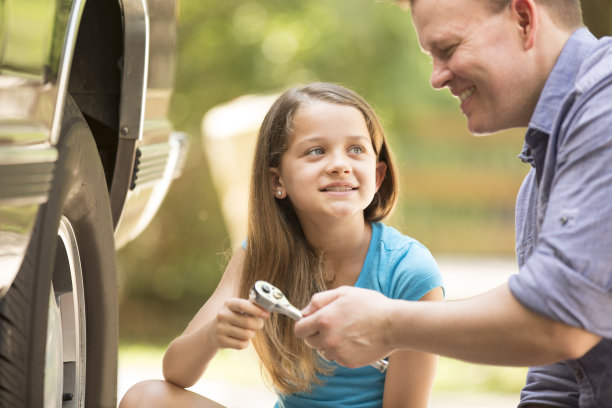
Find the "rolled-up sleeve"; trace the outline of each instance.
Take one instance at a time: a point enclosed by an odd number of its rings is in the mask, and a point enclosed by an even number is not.
[[[535,312],[572,326],[580,327],[604,337],[612,338],[612,118],[609,114],[609,105],[612,100],[612,85],[600,89],[597,93],[584,98],[589,102],[568,113],[570,118],[564,123],[571,123],[571,127],[560,129],[560,137],[556,144],[557,153],[552,166],[545,166],[544,182],[549,184],[549,195],[538,204],[538,236],[533,252],[521,267],[519,274],[510,278],[510,289],[518,301]]]

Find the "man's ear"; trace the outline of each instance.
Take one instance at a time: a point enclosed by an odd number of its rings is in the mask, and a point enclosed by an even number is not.
[[[274,196],[275,197],[281,199],[285,198],[287,194],[283,187],[281,178],[281,174],[278,168],[270,167],[269,172],[270,188]]]
[[[536,39],[540,26],[538,6],[535,2],[535,0],[512,0],[510,6],[511,12],[518,25],[519,34],[522,39],[524,49],[527,50],[534,47]]]

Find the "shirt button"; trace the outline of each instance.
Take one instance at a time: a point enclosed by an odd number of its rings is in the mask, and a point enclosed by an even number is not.
[[[584,376],[582,370],[578,369],[575,370],[575,375],[578,381],[582,381]]]

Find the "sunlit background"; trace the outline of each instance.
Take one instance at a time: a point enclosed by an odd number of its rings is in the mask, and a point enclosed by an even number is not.
[[[223,192],[240,184],[225,180],[224,173],[241,177],[242,167],[250,167],[248,143],[236,142],[247,159],[237,161],[233,153],[210,152],[213,135],[202,133],[203,118],[212,109],[245,95],[274,95],[293,85],[316,81],[336,82],[355,90],[369,101],[381,118],[401,170],[401,196],[398,207],[388,223],[424,243],[437,258],[476,262],[498,260],[511,264],[514,254],[514,200],[528,166],[516,158],[522,147],[522,129],[486,137],[470,136],[456,100],[446,91],[433,91],[429,84],[430,60],[419,49],[409,15],[389,1],[356,0],[258,1],[181,0],[179,33],[180,45],[175,90],[170,113],[175,127],[191,135],[191,147],[182,177],[176,181],[156,218],[143,234],[119,253],[121,289],[120,322],[122,362],[145,357],[149,364],[159,367],[161,354],[170,340],[178,335],[215,288],[231,250],[230,219],[245,217],[238,204],[235,214],[222,214]],[[517,395],[523,381],[524,369],[484,368],[442,359],[437,390],[474,393],[496,392]],[[253,120],[249,113],[238,111],[226,119],[234,127]],[[601,16],[596,7],[609,7],[609,0],[584,2],[594,16]],[[596,23],[600,35],[610,27],[608,18]],[[259,369],[254,369],[248,376],[259,377]],[[235,381],[250,381],[234,376]]]

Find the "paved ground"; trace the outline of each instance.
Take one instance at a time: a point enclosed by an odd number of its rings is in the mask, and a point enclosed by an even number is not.
[[[191,389],[230,408],[272,408],[276,398],[263,384],[258,376],[254,377],[252,373],[259,373],[256,357],[252,354],[227,354],[218,362],[213,361],[203,378]],[[477,260],[461,258],[441,258],[437,260],[445,280],[447,300],[472,296],[481,293],[506,281],[509,275],[516,272],[513,260],[481,259]],[[518,396],[461,393],[445,394],[434,393],[430,408],[510,408],[517,406]],[[142,359],[124,358],[120,357],[118,395],[120,399],[131,385],[142,380],[161,377],[161,356],[153,356]]]
[[[230,408],[272,408],[276,400],[275,396],[263,387],[255,386],[242,386],[222,381],[215,381],[209,380],[198,384],[190,389]],[[434,394],[429,407],[432,408],[513,408],[517,406],[519,398],[505,395],[489,394],[478,394],[460,393]]]
[[[205,378],[195,385],[191,390],[207,397],[222,404],[228,408],[272,408],[276,400],[275,395],[261,384],[239,384],[224,380],[217,380],[209,378]],[[429,408],[515,408],[518,403],[518,396],[512,396],[500,394],[446,393],[434,393]],[[153,376],[150,370],[140,370],[134,367],[121,367],[119,398],[123,395],[130,385],[144,379],[161,378],[161,374]]]

